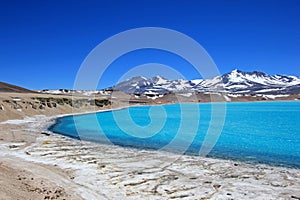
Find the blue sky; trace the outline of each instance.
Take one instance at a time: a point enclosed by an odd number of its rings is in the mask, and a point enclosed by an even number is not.
[[[32,89],[59,88],[72,88],[78,69],[88,53],[102,41],[118,33],[129,29],[141,27],[162,27],[176,30],[193,38],[205,48],[217,65],[221,73],[226,73],[236,68],[246,71],[258,70],[271,74],[284,74],[300,76],[300,1],[296,0],[269,1],[241,0],[208,1],[200,0],[166,0],[112,1],[46,0],[42,1],[38,0],[17,1],[13,0],[0,0],[0,65],[1,69],[0,80]],[[188,79],[200,78],[193,68],[185,62],[166,52],[148,50],[140,52],[133,52],[115,61],[105,73],[99,84],[100,88],[114,84],[127,71],[136,65],[155,62],[170,65],[181,72]]]

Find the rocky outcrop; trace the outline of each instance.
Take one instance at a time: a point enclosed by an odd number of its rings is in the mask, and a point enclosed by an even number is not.
[[[51,95],[29,94],[21,94],[13,93],[14,96],[9,95],[5,95],[0,93],[0,121],[12,118],[22,118],[26,116],[41,115],[53,115],[66,113],[79,112],[94,111],[99,110],[104,107],[110,106],[112,102],[108,99],[100,98],[92,98],[76,97],[60,95],[50,96]]]
[[[76,108],[87,107],[91,106],[94,107],[102,107],[110,105],[112,103],[107,99],[78,99],[66,98],[40,97],[31,97],[32,101],[25,100],[18,98],[19,99],[16,98],[11,100],[7,99],[2,101],[0,105],[0,110],[5,110],[5,107],[9,107],[16,110],[19,109],[26,109],[30,108],[35,109],[53,109],[60,105],[61,106],[65,106],[65,105]]]
[[[80,108],[86,106],[102,107],[110,105],[112,103],[107,99],[83,99],[85,98],[78,99],[66,98],[42,97],[32,97],[31,99],[38,103],[38,104],[42,104],[44,106],[50,108],[56,108],[58,104],[59,105],[63,106],[66,105],[76,108]]]

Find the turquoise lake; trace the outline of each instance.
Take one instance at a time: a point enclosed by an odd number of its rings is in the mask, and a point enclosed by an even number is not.
[[[119,110],[64,117],[57,119],[55,124],[48,128],[50,131],[74,138],[78,139],[111,144],[141,149],[164,150],[191,155],[198,155],[204,141],[206,141],[206,137],[217,139],[215,145],[211,145],[212,149],[208,155],[210,157],[236,160],[253,163],[261,163],[279,166],[284,166],[300,168],[300,102],[256,102],[234,103],[226,103],[226,116],[221,116],[223,112],[215,112],[216,125],[211,125],[213,109],[219,103],[183,104],[174,104],[158,106],[146,106],[132,107]],[[223,125],[221,120],[224,119],[224,125],[219,132],[217,126]],[[212,131],[207,134],[208,130]]]

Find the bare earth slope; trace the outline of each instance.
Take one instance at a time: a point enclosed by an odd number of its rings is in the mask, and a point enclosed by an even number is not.
[[[9,92],[1,93],[0,91],[0,121],[11,119],[21,119],[25,117],[37,115],[44,115],[48,116],[61,114],[85,112],[90,111],[95,111],[101,109],[102,107],[110,105],[110,101],[102,98],[91,99],[88,97],[75,97],[64,95],[53,95],[34,93],[7,93]]]
[[[25,93],[37,93],[35,92],[21,87],[6,83],[2,82],[0,82],[0,92],[10,92]]]

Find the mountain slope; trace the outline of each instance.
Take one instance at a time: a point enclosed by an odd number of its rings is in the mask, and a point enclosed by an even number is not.
[[[36,93],[36,92],[29,90],[28,89],[17,86],[10,84],[2,82],[0,82],[0,92],[9,92],[24,93]]]
[[[277,75],[272,76],[259,71],[249,72],[243,72],[238,70],[234,70],[221,76],[215,77],[211,79],[199,79],[188,81],[190,80],[168,80],[162,77],[158,76],[150,78],[141,77],[141,76],[132,78],[119,83],[112,88],[115,90],[120,90],[127,93],[144,94],[164,94],[172,92],[222,92],[236,94],[296,94],[300,93],[300,78],[295,76]]]

